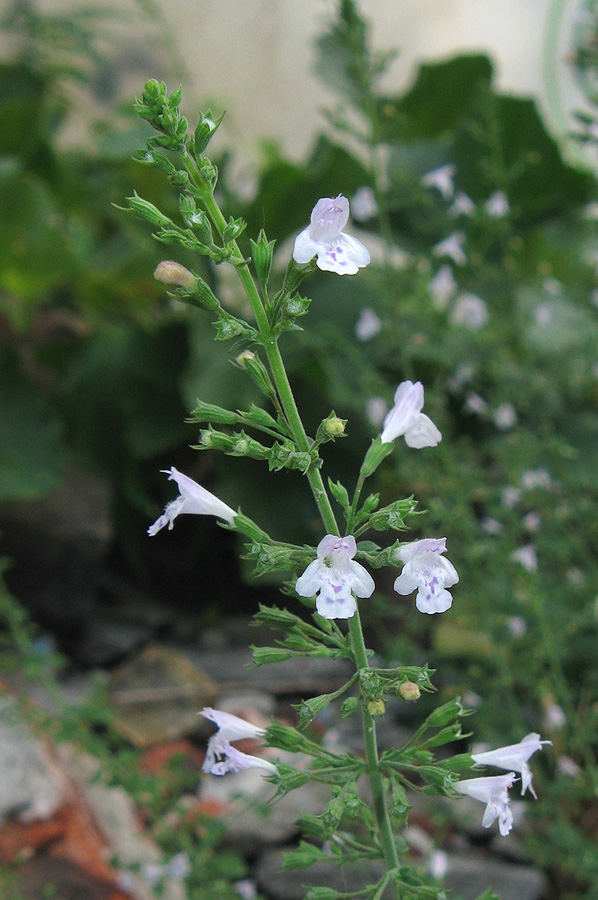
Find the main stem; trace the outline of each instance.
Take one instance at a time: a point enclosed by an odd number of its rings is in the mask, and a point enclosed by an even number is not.
[[[258,291],[237,244],[233,242],[233,260],[239,264],[235,266],[251,304],[257,326],[264,339],[264,346],[281,404],[298,447],[303,452],[309,452],[310,444],[299,413],[276,338],[272,337],[267,317]],[[375,720],[363,703],[362,711],[367,771],[371,788],[375,815],[379,831],[381,845],[388,868],[398,870],[400,865],[386,801],[386,791],[380,771]],[[324,525],[328,533],[340,536],[340,531],[319,469],[312,468],[306,473]],[[348,621],[356,666],[359,671],[368,668],[369,663],[358,609]],[[203,199],[214,224],[221,235],[226,221],[212,194],[208,193]],[[400,900],[399,886],[394,883],[395,897]]]

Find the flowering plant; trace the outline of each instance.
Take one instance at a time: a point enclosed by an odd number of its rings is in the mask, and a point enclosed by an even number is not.
[[[393,585],[400,596],[417,590],[416,607],[421,613],[446,613],[453,601],[448,589],[460,581],[456,570],[445,556],[447,538],[392,539],[384,546],[363,538],[368,532],[405,532],[417,506],[413,498],[397,499],[382,508],[377,492],[361,499],[365,484],[394,450],[397,438],[404,436],[407,454],[437,446],[443,435],[423,411],[424,389],[420,382],[404,381],[397,387],[394,404],[363,458],[352,495],[341,481],[323,480],[321,446],[344,436],[346,423],[331,410],[311,437],[307,433],[288,378],[279,345],[280,335],[297,329],[296,320],[307,313],[310,301],[297,290],[314,269],[355,276],[370,260],[366,247],[343,232],[349,215],[349,202],[341,195],[316,201],[309,225],[296,237],[293,253],[277,291],[271,288],[274,243],[262,232],[250,242],[251,254],[248,258],[237,243],[246,226],[241,218],[225,218],[214,195],[219,174],[205,151],[220,122],[206,112],[191,136],[180,110],[180,90],[168,95],[165,85],[150,80],[136,109],[157,131],[139,160],[162,171],[178,190],[182,225],[136,194],[128,199],[129,209],[154,226],[157,240],[207,256],[214,264],[232,265],[249,301],[252,316],[244,318],[227,311],[203,278],[170,259],[156,269],[156,278],[172,287],[171,297],[210,313],[218,341],[238,341],[246,347],[235,359],[264,396],[267,406],[233,410],[199,401],[190,418],[203,426],[197,448],[266,462],[270,470],[292,469],[307,479],[325,534],[316,547],[287,543],[271,537],[257,522],[231,507],[172,466],[167,472],[180,491],[148,531],[153,536],[182,513],[210,515],[246,539],[246,555],[259,575],[269,572],[296,573],[287,584],[291,609],[262,606],[255,620],[283,632],[276,647],[253,647],[255,666],[294,657],[349,658],[355,673],[334,693],[308,698],[298,705],[297,727],[274,722],[265,730],[209,707],[201,713],[219,729],[209,741],[204,770],[215,776],[257,766],[277,787],[277,798],[313,779],[329,785],[332,798],[320,816],[303,816],[301,826],[313,842],[287,855],[287,866],[304,866],[331,855],[337,863],[376,858],[383,862],[378,882],[353,895],[378,900],[388,887],[395,898],[438,897],[438,890],[406,864],[402,833],[408,818],[407,788],[454,796],[466,793],[488,804],[482,821],[486,828],[498,817],[501,835],[509,832],[512,823],[507,792],[516,774],[461,779],[478,764],[509,765],[530,785],[527,760],[543,743],[532,734],[519,745],[486,754],[437,757],[437,750],[465,737],[461,720],[471,712],[456,698],[433,709],[406,745],[379,753],[375,718],[384,715],[387,697],[413,702],[434,690],[428,666],[404,665],[389,669],[374,665],[365,642],[358,601],[370,599],[377,586],[371,570],[402,568]],[[363,727],[363,756],[329,749],[305,733],[316,715],[342,696],[342,716],[360,713]],[[243,753],[233,743],[246,738],[257,739],[278,752],[278,758]],[[289,763],[288,750],[312,761],[307,768]],[[312,888],[311,898],[344,896]],[[359,783],[367,778],[370,799],[364,800]],[[311,610],[311,622],[299,613],[299,602]]]

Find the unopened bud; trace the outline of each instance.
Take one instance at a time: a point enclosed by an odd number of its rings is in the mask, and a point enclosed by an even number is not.
[[[190,290],[195,287],[197,279],[186,267],[177,262],[169,260],[164,260],[158,264],[154,272],[154,278],[163,283],[171,285],[176,285],[184,288]]]
[[[380,716],[384,715],[385,709],[385,704],[382,699],[378,699],[369,701],[367,705],[368,712],[373,716]]]
[[[326,431],[333,437],[337,437],[343,434],[344,432],[346,420],[343,420],[337,416],[332,417],[327,419],[325,423]]]
[[[399,687],[399,695],[406,701],[413,702],[419,699],[421,695],[420,689],[416,683],[409,681],[402,683]]]
[[[247,361],[255,359],[255,354],[249,350],[245,350],[236,357],[235,360],[240,367],[245,368]]]
[[[267,370],[265,366],[257,354],[249,350],[245,350],[236,357],[237,364],[247,371],[258,388],[267,397],[275,397],[275,391]]]

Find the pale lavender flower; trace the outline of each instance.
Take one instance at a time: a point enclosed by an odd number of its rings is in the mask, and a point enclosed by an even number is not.
[[[566,571],[566,576],[570,584],[574,586],[579,586],[583,584],[585,580],[583,571],[578,567],[571,567]]]
[[[454,190],[453,178],[455,173],[455,166],[452,164],[447,164],[431,171],[422,177],[422,182],[425,186],[437,189],[445,200],[449,199],[453,196]]]
[[[408,595],[417,589],[416,607],[421,613],[432,614],[444,612],[450,608],[453,598],[447,589],[460,581],[456,568],[442,554],[446,552],[446,538],[441,539],[422,539],[400,547],[396,550],[394,556],[405,564],[401,574],[394,582],[394,590],[401,595]]]
[[[557,767],[561,773],[569,777],[576,778],[581,774],[582,770],[581,767],[569,756],[563,755],[558,757],[557,762]]]
[[[524,618],[520,616],[512,616],[507,619],[507,626],[511,634],[516,638],[521,638],[526,634],[528,626]]]
[[[443,264],[438,270],[436,274],[431,280],[429,286],[429,290],[434,302],[436,308],[442,311],[446,309],[449,301],[456,291],[458,286],[453,274],[452,267],[448,264]]]
[[[545,728],[550,731],[558,730],[564,727],[567,721],[566,716],[561,706],[557,704],[552,700],[549,700],[545,705],[544,718],[543,720]]]
[[[421,412],[424,404],[424,390],[421,382],[404,381],[398,387],[395,393],[393,406],[384,418],[383,427],[381,438],[382,443],[392,443],[397,437],[404,436],[407,446],[416,449],[427,447],[436,446],[443,437],[429,417]]]
[[[552,487],[553,483],[549,473],[545,468],[541,468],[534,470],[526,470],[522,473],[521,480],[522,487],[526,490],[531,490],[537,488],[541,488],[548,489]]]
[[[534,318],[537,324],[543,326],[547,326],[551,324],[553,319],[553,309],[550,301],[537,305],[533,312]]]
[[[517,422],[517,413],[513,404],[506,402],[499,405],[494,412],[492,419],[495,426],[501,431],[509,431]]]
[[[353,536],[340,537],[333,535],[326,535],[320,542],[317,548],[317,558],[311,562],[296,582],[295,589],[300,596],[311,597],[316,595],[316,610],[325,619],[345,619],[353,616],[357,608],[355,597],[366,598],[370,597],[375,588],[374,580],[364,567],[353,559],[356,552],[356,542]]]
[[[484,205],[484,209],[489,216],[493,218],[502,218],[508,215],[510,211],[510,207],[508,199],[505,193],[499,190],[493,193],[488,199]]]
[[[535,573],[538,569],[538,563],[537,550],[532,544],[528,544],[517,549],[511,555],[512,560],[519,563],[528,573]]]
[[[352,216],[354,220],[360,222],[369,220],[376,216],[378,212],[378,206],[376,201],[374,192],[370,186],[360,186],[351,199],[351,204]]]
[[[478,330],[485,326],[489,319],[489,315],[487,307],[484,301],[480,298],[472,293],[462,293],[456,300],[450,312],[449,317],[452,323],[466,328],[470,330]]]
[[[381,426],[388,410],[388,406],[385,400],[381,397],[371,397],[366,402],[366,416],[368,420],[373,426],[377,427]]]
[[[234,883],[234,888],[237,894],[244,900],[256,900],[258,893],[256,883],[250,879],[244,879]]]
[[[531,511],[523,517],[522,524],[526,531],[533,533],[539,530],[542,522],[540,513],[536,511]]]
[[[482,415],[487,411],[488,405],[486,401],[475,392],[469,392],[466,397],[463,406],[463,411],[472,415]]]
[[[237,513],[211,493],[172,466],[169,470],[162,470],[172,480],[176,481],[180,492],[179,497],[168,503],[163,514],[148,528],[148,533],[151,537],[167,525],[170,531],[173,527],[174,519],[181,514],[188,514],[211,515],[223,519],[232,525]]]
[[[432,878],[439,880],[443,880],[449,868],[449,861],[448,854],[442,850],[433,851],[428,860],[428,871]]]
[[[507,486],[503,491],[501,497],[501,505],[507,509],[512,509],[520,502],[522,494],[522,490],[514,486]]]
[[[502,836],[508,835],[511,830],[513,822],[513,815],[509,805],[508,789],[512,786],[517,777],[514,771],[505,775],[475,778],[461,781],[454,784],[454,789],[461,793],[487,804],[481,825],[488,829],[497,818],[499,822],[499,829]]]
[[[355,334],[358,340],[362,342],[366,342],[372,339],[381,331],[382,325],[381,320],[374,310],[368,307],[364,307],[361,311],[358,319],[355,325]]]
[[[463,192],[458,192],[455,196],[453,203],[448,211],[448,215],[454,218],[461,216],[465,216],[469,217],[475,214],[476,208],[475,204],[468,195]]]
[[[472,364],[464,363],[459,365],[453,375],[447,378],[446,385],[448,390],[452,393],[456,393],[460,392],[462,388],[472,380],[475,374],[475,368]]]
[[[321,270],[334,272],[341,275],[357,273],[359,268],[366,266],[370,261],[369,251],[361,242],[342,231],[349,218],[349,201],[341,195],[335,198],[321,198],[314,207],[311,216],[310,225],[296,237],[293,252],[293,259],[299,264],[305,264],[317,255],[317,265]]]
[[[441,258],[446,257],[450,258],[458,265],[464,265],[467,259],[463,247],[465,236],[463,232],[458,231],[441,241],[432,248],[433,254]]]
[[[484,517],[480,523],[482,529],[487,535],[495,536],[501,533],[504,527],[501,522],[491,517]]]
[[[206,751],[206,755],[202,768],[204,772],[216,775],[223,775],[229,772],[235,773],[250,768],[259,768],[271,773],[276,773],[276,767],[266,759],[246,754],[231,746],[231,742],[240,740],[262,738],[265,734],[265,730],[255,726],[245,720],[226,712],[206,707],[199,713],[205,718],[217,725],[218,730],[209,740]]]
[[[475,763],[497,767],[508,771],[512,770],[521,774],[522,789],[520,794],[524,795],[528,788],[536,799],[536,794],[532,785],[532,776],[528,761],[533,754],[542,748],[542,744],[551,744],[552,742],[547,740],[541,741],[539,733],[530,733],[518,743],[489,751],[472,754],[472,758]]]

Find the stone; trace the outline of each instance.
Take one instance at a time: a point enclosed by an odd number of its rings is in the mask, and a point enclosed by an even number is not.
[[[111,673],[108,683],[108,693],[116,714],[116,726],[136,747],[146,747],[153,744],[176,739],[184,735],[195,732],[204,727],[206,722],[197,714],[203,706],[212,706],[218,693],[218,687],[207,674],[191,662],[187,656],[175,650],[151,644],[137,656],[121,665]]]
[[[15,817],[22,822],[50,819],[64,801],[64,788],[59,775],[52,763],[42,743],[33,736],[18,714],[16,704],[7,698],[0,703],[0,825],[10,818]]]
[[[331,862],[321,861],[306,869],[282,870],[283,856],[279,850],[269,850],[261,856],[256,868],[255,877],[259,888],[273,900],[304,900],[307,886],[318,886],[334,888],[340,892],[349,892],[361,890],[367,885],[376,883],[386,870],[381,862],[366,860],[354,863],[348,863],[340,867]],[[387,888],[379,900],[391,900],[393,894],[391,889]]]
[[[353,674],[354,669],[349,660],[342,659],[294,657],[284,661],[254,668],[250,668],[252,657],[249,648],[206,650],[190,648],[184,651],[189,659],[212,678],[226,691],[245,689],[265,691],[274,695],[312,696],[333,691],[342,686]]]
[[[19,865],[15,878],[18,894],[6,894],[7,897],[16,896],[32,900],[46,900],[51,896],[60,900],[130,900],[130,895],[116,891],[114,885],[91,875],[80,867],[68,861],[46,854],[41,854]],[[0,888],[2,887],[0,874]]]
[[[224,776],[204,775],[200,790],[200,808],[205,810],[211,806],[222,817],[227,833],[226,839],[227,847],[232,847],[246,856],[253,856],[268,846],[283,844],[299,834],[295,823],[301,814],[308,813],[315,815],[321,813],[330,796],[329,787],[319,783],[308,783],[272,803],[276,788],[265,779],[263,771],[251,769]],[[271,759],[284,757],[284,761],[299,766],[302,760],[280,751],[276,751]]]
[[[540,900],[546,895],[548,888],[548,880],[542,871],[532,866],[514,864],[493,858],[489,856],[457,855],[448,853],[446,857],[447,869],[443,884],[445,888],[451,891],[462,900],[474,900],[491,886],[500,898],[513,898],[517,900]]]

